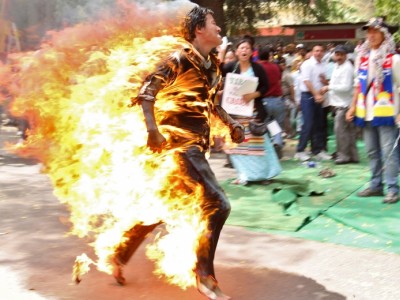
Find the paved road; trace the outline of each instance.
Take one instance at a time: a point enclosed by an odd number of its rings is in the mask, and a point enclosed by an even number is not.
[[[19,158],[5,152],[2,146],[5,140],[17,142],[14,128],[3,128],[0,134],[0,300],[72,299],[99,300],[117,299],[122,300],[164,300],[175,299],[190,300],[205,299],[193,288],[184,291],[174,286],[169,285],[152,274],[153,266],[152,262],[145,258],[143,245],[126,268],[127,286],[123,287],[116,285],[112,277],[92,269],[78,286],[71,282],[72,266],[76,256],[84,252],[91,254],[91,250],[87,245],[85,240],[66,235],[68,228],[62,221],[68,216],[68,212],[52,193],[52,187],[46,175],[40,173],[40,165],[32,161]],[[400,270],[400,256],[383,252],[354,248],[250,231],[242,227],[226,226],[222,233],[215,261],[218,279],[223,290],[237,300],[303,300],[331,299],[400,300],[400,290],[398,284],[398,274]],[[222,180],[234,176],[234,171],[223,167],[225,160],[222,155],[213,155],[210,162],[218,178]]]

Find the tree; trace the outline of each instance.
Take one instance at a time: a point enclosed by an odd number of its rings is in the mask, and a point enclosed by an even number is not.
[[[386,17],[386,22],[389,24],[393,24],[397,25],[399,24],[400,16],[400,2],[398,1],[386,0],[376,0],[376,7],[377,15]],[[395,40],[399,42],[400,40],[400,27],[397,32],[394,35]]]

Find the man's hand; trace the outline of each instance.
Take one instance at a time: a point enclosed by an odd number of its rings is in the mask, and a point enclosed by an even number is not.
[[[314,99],[316,103],[320,103],[324,102],[324,96],[319,93],[317,93],[314,97]]]
[[[354,118],[355,111],[355,107],[351,106],[346,113],[346,121],[348,122],[352,122]]]
[[[157,153],[161,153],[162,150],[166,148],[167,142],[164,136],[157,130],[150,130],[148,133],[147,145],[152,151]]]
[[[243,142],[245,137],[244,131],[244,127],[240,124],[236,125],[235,126],[231,132],[231,138],[233,142],[238,144]]]

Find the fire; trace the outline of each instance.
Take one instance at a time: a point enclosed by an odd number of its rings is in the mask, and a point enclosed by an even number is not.
[[[123,234],[136,224],[151,224],[163,221],[165,229],[162,234],[156,235],[146,250],[147,257],[155,261],[156,268],[155,273],[166,278],[170,282],[184,288],[194,284],[194,268],[196,261],[196,250],[207,227],[199,206],[203,191],[200,187],[183,176],[176,158],[177,150],[170,149],[160,154],[153,154],[146,146],[147,134],[140,106],[129,107],[132,97],[136,96],[144,77],[155,69],[156,63],[176,49],[181,47],[185,42],[175,36],[180,19],[187,10],[185,6],[166,14],[164,10],[147,10],[142,7],[121,2],[123,13],[109,17],[105,16],[94,24],[81,24],[56,32],[49,33],[50,38],[37,52],[23,54],[13,59],[19,71],[12,74],[14,85],[12,89],[15,98],[12,109],[15,114],[26,116],[32,125],[28,139],[22,146],[10,147],[19,154],[37,158],[43,165],[43,171],[48,174],[54,187],[54,194],[70,209],[71,234],[89,238],[98,259],[90,258],[83,254],[76,258],[73,277],[78,283],[83,274],[89,271],[89,265],[94,263],[99,271],[111,273],[110,259],[118,245],[124,242]],[[168,105],[161,96],[156,105],[160,107]],[[218,125],[220,132],[228,130],[223,126]],[[166,127],[160,130],[168,137]],[[190,77],[185,85],[190,89]]]

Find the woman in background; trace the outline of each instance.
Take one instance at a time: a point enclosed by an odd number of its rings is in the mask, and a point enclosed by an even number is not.
[[[230,115],[236,120],[245,126],[245,138],[244,142],[224,151],[228,154],[230,160],[237,172],[237,177],[232,183],[244,185],[252,181],[265,181],[277,175],[281,172],[281,167],[277,156],[267,133],[262,136],[255,136],[251,134],[249,127],[249,121],[263,122],[267,116],[262,103],[262,97],[266,92],[268,88],[268,80],[265,72],[261,65],[252,61],[253,45],[252,40],[244,38],[237,43],[236,52],[237,61],[223,65],[223,77],[228,73],[234,73],[249,76],[258,77],[258,86],[255,92],[243,95],[242,100],[247,103],[254,99],[254,109],[253,116],[248,117],[237,115]]]

